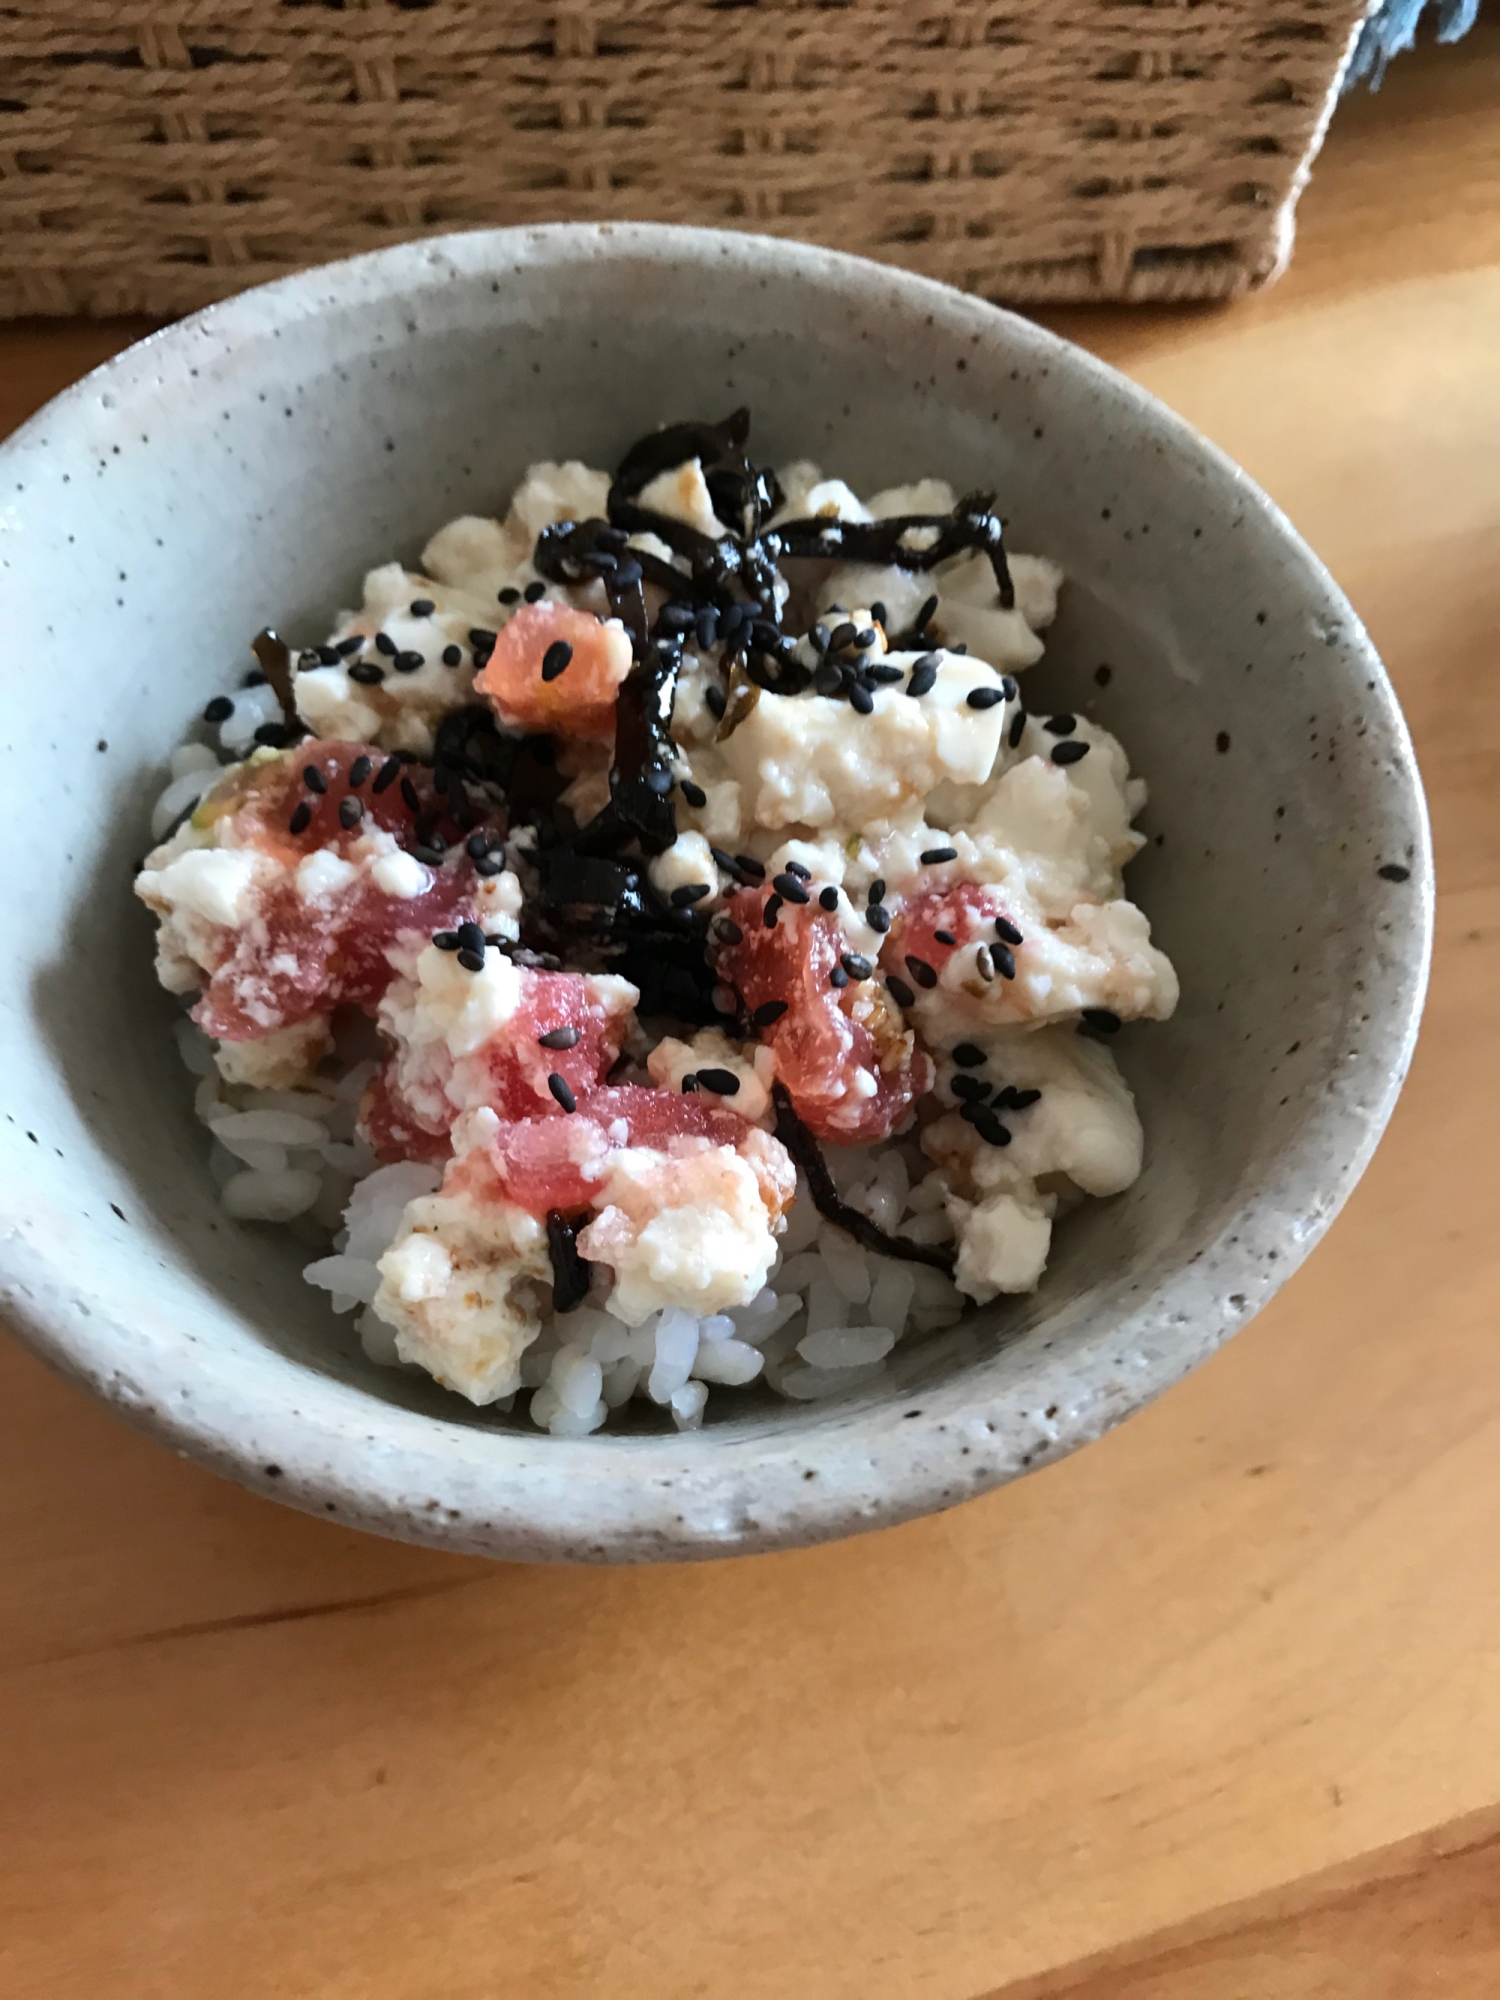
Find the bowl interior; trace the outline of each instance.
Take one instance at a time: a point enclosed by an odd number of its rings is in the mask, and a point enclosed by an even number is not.
[[[531,1548],[495,1468],[634,1466],[667,1453],[696,1497],[678,1539],[776,1540],[910,1511],[968,1489],[907,1431],[897,1478],[893,1424],[918,1409],[945,1434],[984,1412],[985,1448],[961,1480],[984,1483],[1092,1435],[1199,1359],[1273,1290],[1337,1207],[1380,1131],[1409,1051],[1426,958],[1426,831],[1404,734],[1384,677],[1342,598],[1256,489],[1136,390],[1025,323],[904,276],[815,252],[691,231],[498,232],[408,248],[254,293],[145,343],[45,411],[0,458],[0,545],[10,870],[0,991],[8,1308],[54,1357],[218,1464],[384,1527],[484,1546]],[[1042,1288],[900,1354],[887,1379],[837,1407],[723,1398],[703,1439],[603,1437],[566,1449],[363,1358],[350,1329],[298,1277],[306,1253],[284,1233],[225,1221],[150,966],[150,924],[129,892],[165,756],[212,694],[239,681],[260,625],[315,641],[373,563],[406,557],[455,512],[495,512],[531,460],[571,456],[606,465],[651,424],[750,404],[758,455],[815,458],[861,491],[930,473],[1000,494],[1012,548],[1054,555],[1070,577],[1045,661],[1025,682],[1031,706],[1080,708],[1118,733],[1152,793],[1128,886],[1180,971],[1184,1000],[1172,1023],[1128,1029],[1117,1046],[1147,1129],[1147,1168],[1133,1190],[1067,1220]],[[883,1471],[834,1500],[766,1505],[755,1466],[824,1477],[848,1440],[878,1436]],[[534,1528],[535,1547],[641,1552],[636,1526],[587,1540],[581,1500],[568,1528]],[[340,1440],[360,1436],[391,1456],[382,1496],[340,1462]]]

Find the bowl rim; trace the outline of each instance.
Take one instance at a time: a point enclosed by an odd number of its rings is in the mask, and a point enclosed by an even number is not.
[[[1352,607],[1285,515],[1224,452],[1135,382],[1085,350],[1012,312],[898,268],[783,238],[666,224],[561,223],[440,234],[311,268],[251,289],[150,333],[69,386],[0,445],[0,466],[17,469],[107,389],[121,402],[174,352],[260,336],[354,302],[411,296],[451,278],[515,276],[519,269],[634,260],[695,265],[731,258],[769,275],[837,292],[849,306],[934,316],[948,329],[1004,342],[1011,353],[1091,381],[1268,527],[1343,626],[1341,671],[1367,680],[1394,750],[1390,784],[1413,836],[1404,958],[1371,995],[1371,1020],[1356,1061],[1343,1064],[1367,1086],[1360,1104],[1327,1092],[1275,1159],[1278,1196],[1251,1189],[1214,1239],[1215,1297],[1204,1297],[1185,1270],[1171,1273],[1112,1329],[1127,1343],[1174,1306],[1190,1330],[1162,1348],[1138,1338],[1137,1368],[1118,1393],[1031,1430],[1023,1453],[1014,1383],[985,1383],[992,1360],[962,1368],[917,1393],[828,1409],[818,1424],[780,1436],[756,1429],[569,1441],[461,1426],[316,1376],[289,1409],[247,1411],[203,1376],[199,1393],[182,1400],[183,1354],[142,1355],[128,1383],[109,1363],[110,1346],[130,1331],[97,1308],[84,1316],[68,1272],[10,1229],[0,1239],[0,1292],[11,1328],[48,1363],[88,1387],[134,1425],[243,1485],[303,1510],[407,1541],[513,1559],[620,1561],[709,1557],[812,1543],[934,1512],[1067,1454],[1164,1392],[1245,1323],[1313,1250],[1362,1175],[1393,1109],[1413,1052],[1425,994],[1433,926],[1431,834],[1411,739],[1382,664]],[[1254,1220],[1300,1218],[1270,1278],[1244,1242]],[[354,1436],[349,1409],[362,1406],[374,1429]]]

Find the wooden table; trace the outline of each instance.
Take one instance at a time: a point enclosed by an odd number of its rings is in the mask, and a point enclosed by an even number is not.
[[[258,1501],[133,1436],[13,1346],[0,1353],[3,1625],[0,1629],[0,1992],[9,2000],[510,2000],[510,1996],[744,2000],[1035,2000],[1405,2000],[1500,1993],[1500,1249],[1494,1208],[1500,900],[1500,29],[1415,60],[1342,112],[1305,204],[1297,263],[1277,291],[1226,310],[1057,316],[1059,324],[1132,372],[1242,459],[1327,557],[1384,650],[1412,723],[1432,798],[1442,892],[1433,994],[1415,1070],[1385,1145],[1343,1220],[1274,1305],[1200,1373],[1097,1447],[946,1516],[823,1550],[688,1568],[619,1573],[497,1567],[366,1539]],[[38,325],[0,333],[0,430],[138,329]]]

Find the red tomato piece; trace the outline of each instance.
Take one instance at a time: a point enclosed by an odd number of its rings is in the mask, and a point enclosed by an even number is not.
[[[819,1138],[847,1145],[866,1145],[889,1136],[903,1121],[915,1100],[931,1084],[932,1068],[882,989],[870,981],[854,981],[837,988],[829,978],[846,947],[838,917],[815,906],[782,905],[773,927],[765,924],[765,908],[774,891],[764,887],[737,891],[725,907],[744,935],[739,945],[719,947],[715,964],[721,977],[737,991],[754,1021],[757,1011],[784,1002],[786,1012],[758,1027],[759,1037],[774,1051],[778,1072],[803,1120]]]
[[[614,733],[616,691],[631,670],[631,639],[618,621],[606,621],[562,603],[545,601],[521,606],[502,629],[488,663],[475,680],[475,689],[488,698],[501,722],[516,730],[552,733],[566,738],[610,742]],[[567,664],[550,680],[543,678],[543,664],[558,647],[568,649]]]

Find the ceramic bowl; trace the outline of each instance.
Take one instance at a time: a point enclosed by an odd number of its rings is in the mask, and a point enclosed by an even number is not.
[[[0,1013],[0,1311],[26,1342],[134,1424],[262,1493],[376,1532],[506,1557],[635,1560],[768,1549],[888,1523],[961,1500],[1093,1439],[1173,1383],[1247,1322],[1311,1249],[1357,1180],[1388,1117],[1414,1042],[1430,941],[1429,839],[1410,745],[1387,679],[1349,606],[1277,509],[1218,451],[1121,376],[1025,321],[911,275],[783,241],[667,228],[570,226],[439,238],[296,276],[213,308],[135,346],[59,398],[0,450],[0,620],[7,771]],[[210,695],[247,667],[246,641],[263,623],[316,639],[372,563],[417,553],[428,531],[460,511],[494,511],[530,460],[571,455],[606,464],[651,424],[750,403],[761,457],[814,456],[863,491],[926,473],[1000,492],[1012,546],[1058,557],[1070,579],[1031,704],[1083,709],[1119,733],[1152,792],[1130,888],[1181,973],[1183,1004],[1170,1024],[1127,1029],[1117,1049],[1145,1120],[1148,1160],[1137,1186],[1066,1221],[1041,1288],[898,1351],[886,1377],[837,1404],[797,1405],[749,1392],[696,1435],[655,1429],[562,1442],[365,1360],[351,1331],[298,1276],[306,1252],[281,1232],[231,1223],[221,1214],[151,963],[150,925],[129,891],[166,754]]]

